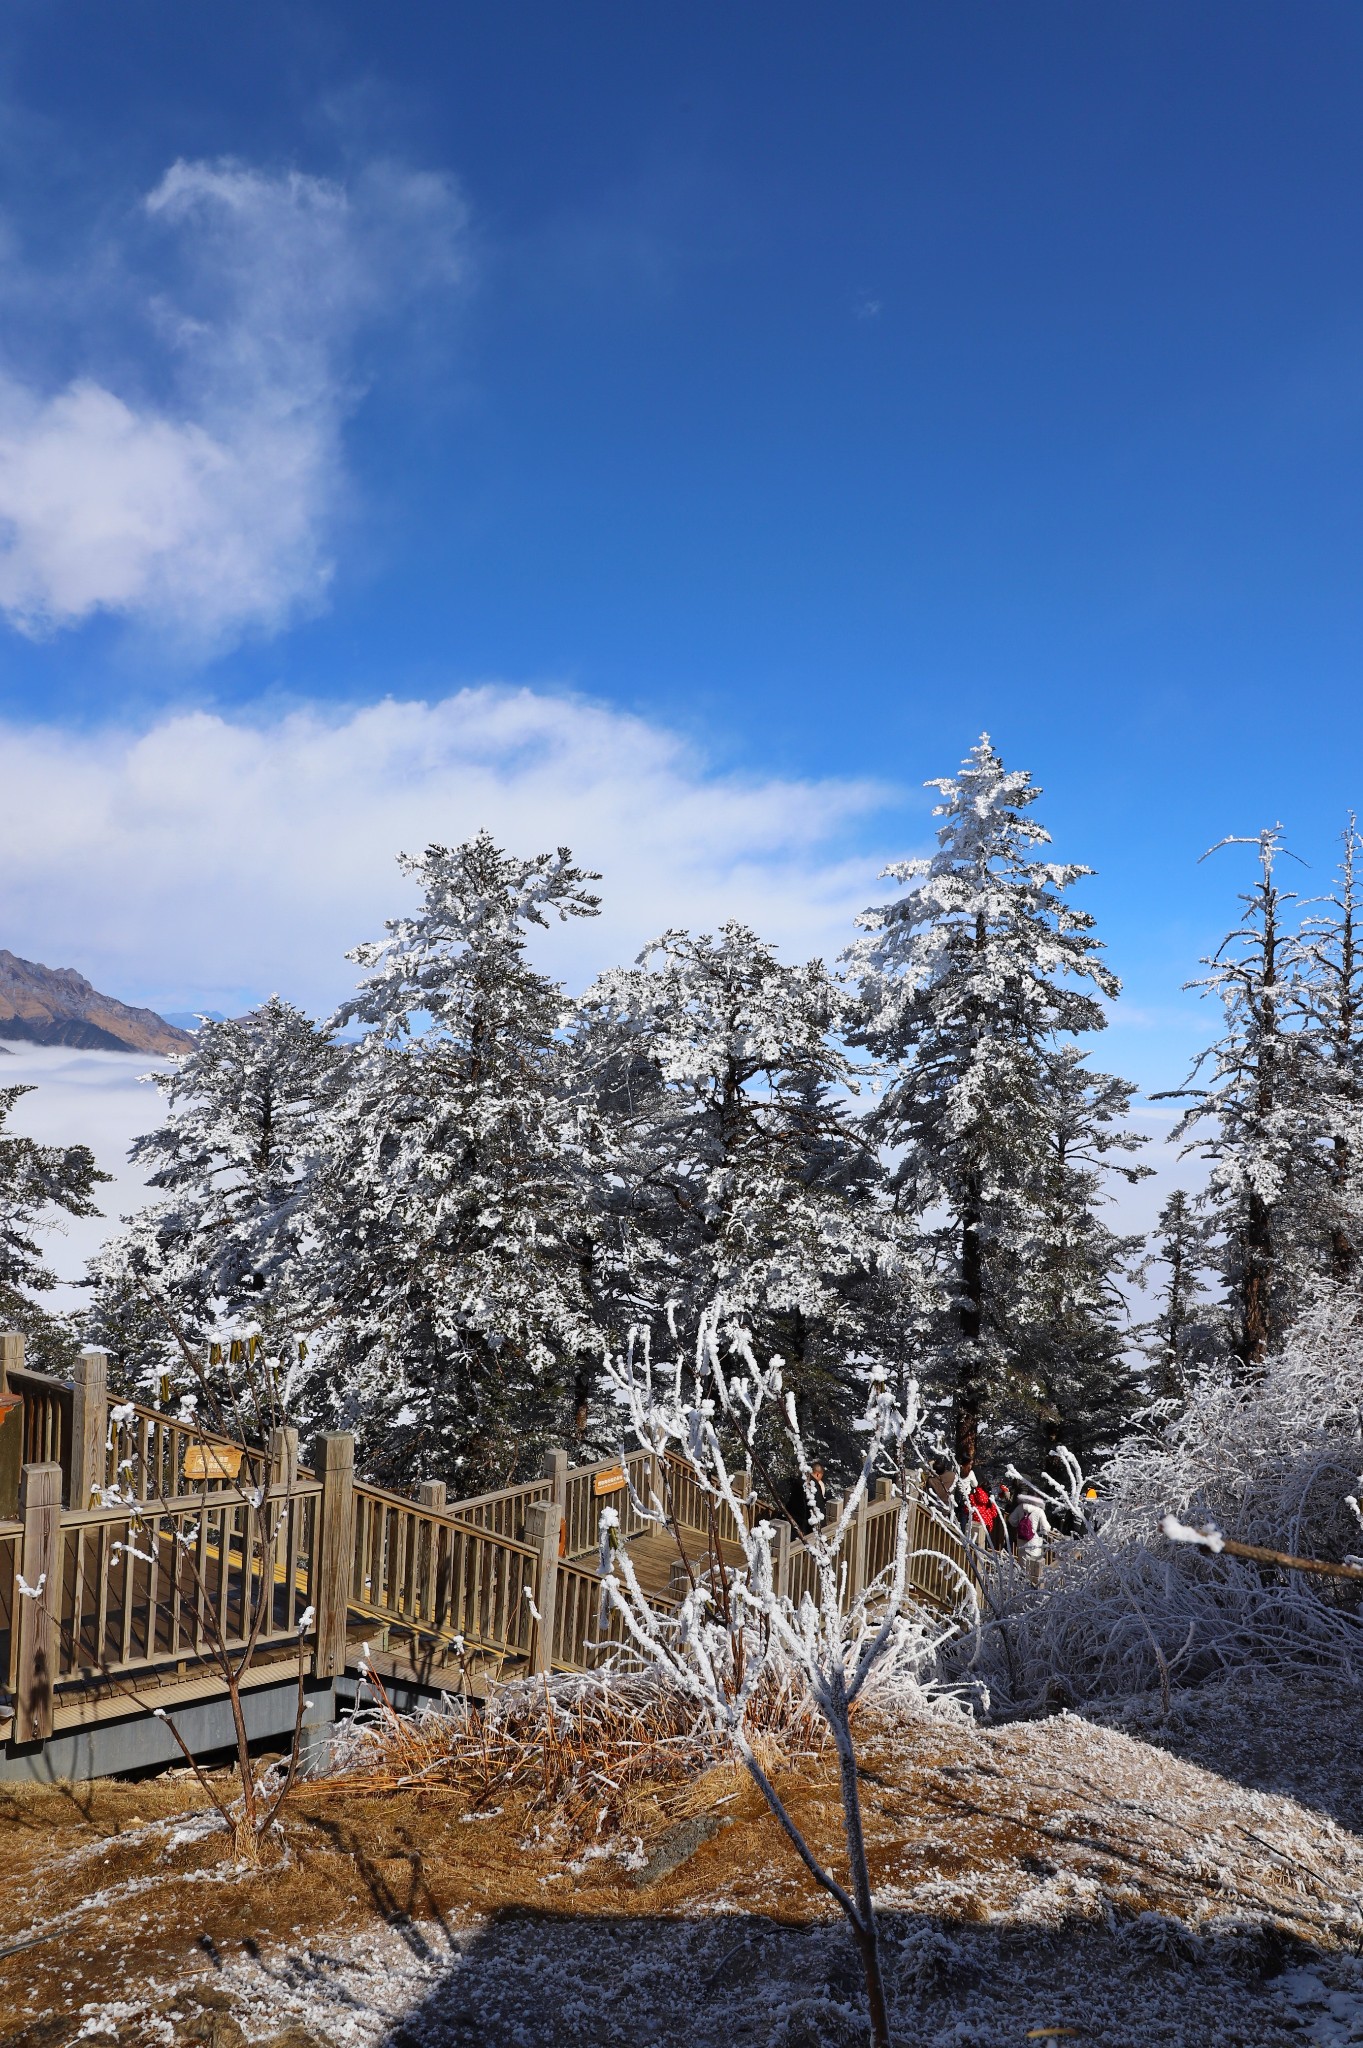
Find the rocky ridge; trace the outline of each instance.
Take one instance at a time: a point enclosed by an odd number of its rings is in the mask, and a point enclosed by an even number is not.
[[[166,1056],[181,1053],[193,1046],[192,1036],[147,1008],[131,1006],[97,991],[87,979],[72,968],[53,969],[24,959],[0,947],[0,1039],[90,1049],[129,1051]]]

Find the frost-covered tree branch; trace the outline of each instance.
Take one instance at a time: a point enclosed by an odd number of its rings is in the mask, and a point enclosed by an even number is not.
[[[677,1531],[669,1458],[675,1457],[706,1505],[713,1534],[703,1569],[692,1572],[678,1612],[667,1612],[645,1592],[611,1509],[602,1516],[602,1598],[616,1611],[633,1651],[696,1700],[745,1765],[814,1881],[834,1898],[846,1916],[864,1968],[874,2041],[889,2043],[888,2023],[857,1782],[851,1711],[878,1678],[919,1673],[941,1640],[925,1617],[905,1604],[910,1556],[910,1463],[923,1417],[916,1383],[893,1390],[883,1367],[872,1368],[861,1424],[865,1455],[849,1491],[824,1520],[797,1409],[780,1357],[761,1365],[741,1329],[720,1338],[727,1319],[717,1310],[703,1321],[693,1362],[658,1363],[646,1341],[607,1361],[606,1376],[631,1438],[650,1453],[648,1490],[632,1489],[634,1511],[655,1528]],[[797,1673],[829,1733],[839,1764],[848,1868],[846,1883],[833,1874],[800,1830],[755,1751],[748,1715],[765,1676],[774,1670]],[[750,1491],[751,1454],[760,1428],[775,1423],[786,1437],[809,1507],[814,1588],[795,1601],[777,1584],[777,1527]],[[859,1512],[879,1474],[896,1473],[898,1502],[891,1563],[871,1584],[859,1588],[851,1581],[849,1551]]]

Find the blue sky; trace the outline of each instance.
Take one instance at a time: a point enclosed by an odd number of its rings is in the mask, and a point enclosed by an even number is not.
[[[982,727],[1042,783],[1058,850],[1100,869],[1089,893],[1129,999],[1102,1059],[1151,1087],[1177,1080],[1204,1023],[1178,986],[1228,922],[1248,856],[1195,863],[1211,840],[1279,818],[1323,885],[1345,808],[1359,801],[1359,459],[1363,430],[1363,13],[1350,4],[938,5],[314,5],[15,0],[0,32],[0,718],[18,800],[0,834],[11,898],[3,942],[165,1007],[221,1006],[279,985],[321,1005],[335,997],[340,952],[392,904],[395,845],[477,828],[583,845],[621,907],[563,967],[577,977],[671,918],[711,922],[729,903],[791,945],[832,949],[880,860],[924,843],[924,777],[949,771]]]

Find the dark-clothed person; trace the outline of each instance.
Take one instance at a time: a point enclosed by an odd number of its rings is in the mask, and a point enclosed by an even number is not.
[[[826,1516],[826,1495],[824,1483],[824,1467],[821,1461],[815,1459],[810,1465],[810,1484],[808,1490],[802,1477],[797,1473],[787,1489],[784,1504],[800,1534],[807,1536],[813,1526],[822,1524]],[[810,1493],[813,1498],[813,1515],[811,1518]]]

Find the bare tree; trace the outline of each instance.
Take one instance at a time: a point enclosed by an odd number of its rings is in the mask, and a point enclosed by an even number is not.
[[[648,1498],[632,1490],[634,1510],[657,1528],[676,1528],[666,1454],[680,1452],[708,1509],[713,1534],[707,1569],[692,1571],[678,1614],[663,1611],[645,1592],[619,1535],[617,1510],[602,1513],[603,1610],[613,1606],[635,1651],[698,1701],[716,1732],[742,1761],[815,1883],[833,1897],[845,1916],[863,1966],[874,2048],[889,2048],[890,2031],[860,1802],[852,1714],[875,1676],[917,1675],[942,1639],[925,1613],[905,1606],[910,1550],[910,1472],[920,1466],[913,1439],[922,1419],[916,1382],[892,1391],[882,1366],[870,1372],[866,1409],[859,1423],[867,1448],[855,1482],[828,1521],[824,1521],[793,1394],[787,1390],[779,1357],[761,1367],[744,1335],[730,1335],[722,1357],[718,1311],[703,1322],[694,1363],[655,1366],[646,1343],[606,1362],[606,1378],[639,1444],[652,1454]],[[828,1731],[838,1761],[848,1873],[844,1884],[818,1855],[787,1808],[753,1747],[748,1716],[765,1676],[797,1674]],[[813,1588],[795,1600],[778,1590],[775,1557],[779,1530],[750,1496],[745,1469],[761,1424],[782,1430],[802,1480],[809,1510]],[[898,1506],[891,1563],[869,1586],[853,1591],[848,1552],[858,1512],[876,1476],[896,1476]],[[974,1588],[962,1573],[962,1596],[973,1603]]]

